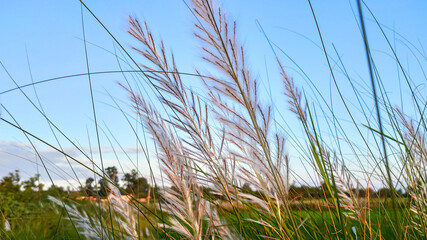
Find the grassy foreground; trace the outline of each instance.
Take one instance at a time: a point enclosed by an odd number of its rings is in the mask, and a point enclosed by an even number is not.
[[[281,126],[287,122],[276,115],[278,105],[267,101],[261,91],[261,84],[249,66],[246,49],[239,41],[237,25],[213,0],[189,0],[189,8],[195,17],[194,36],[200,40],[203,66],[208,66],[209,71],[203,71],[196,66],[193,73],[179,72],[179,64],[162,41],[153,36],[148,24],[130,16],[128,33],[138,42],[132,49],[142,60],[137,62],[134,56],[101,24],[119,47],[140,78],[154,93],[155,99],[149,98],[136,82],[136,87],[124,79],[120,84],[129,96],[134,116],[121,111],[128,122],[135,121],[144,132],[133,131],[141,148],[155,153],[155,158],[147,158],[151,184],[158,190],[157,196],[147,204],[132,195],[133,188],[124,189],[102,165],[96,164],[93,156],[85,156],[92,164],[86,164],[57,147],[32,134],[30,129],[22,129],[19,124],[1,118],[2,122],[22,131],[28,139],[34,139],[63,154],[67,159],[88,169],[100,180],[108,196],[91,201],[77,200],[54,187],[46,191],[38,189],[34,179],[21,185],[14,183],[13,174],[1,183],[3,187],[14,188],[17,195],[11,195],[9,189],[1,194],[1,239],[266,239],[427,239],[427,157],[425,112],[427,105],[423,92],[417,89],[407,71],[402,65],[392,45],[368,7],[358,0],[358,18],[369,74],[369,89],[362,98],[353,78],[348,75],[338,53],[330,53],[324,45],[322,33],[310,0],[308,1],[328,68],[341,105],[348,117],[345,122],[334,110],[334,106],[322,96],[317,96],[317,105],[289,74],[278,56],[277,67],[288,109],[298,121],[302,136],[294,140],[299,156],[294,158],[288,154],[288,137]],[[374,19],[390,48],[390,55],[396,63],[404,83],[412,112],[396,107],[388,93],[387,84],[381,77],[369,45],[369,39],[364,26],[364,12]],[[357,101],[349,102],[337,83],[337,74],[332,62],[332,54],[344,76],[342,80],[348,81],[353,88]],[[302,163],[317,190],[302,187],[300,193],[294,190],[309,180],[300,178],[291,168],[294,162]],[[205,92],[194,92],[186,80],[190,77],[205,87]],[[90,75],[88,73],[100,157],[99,133]],[[373,182],[380,183],[383,191],[370,191],[376,187]],[[159,167],[159,172],[153,172],[151,165],[154,161]],[[82,8],[86,8],[95,20],[99,20],[82,1]],[[420,69],[425,65],[427,58],[420,58]],[[145,142],[150,140],[155,149],[149,149]],[[44,114],[50,127],[57,127]],[[327,117],[320,119],[320,111]]]
[[[0,235],[2,239],[81,239],[71,221],[67,220],[68,215],[62,207],[57,205],[46,199],[38,199],[21,209],[16,208],[12,215],[14,217],[8,217],[8,221],[11,226],[11,231],[3,231]],[[328,239],[331,232],[335,232],[333,221],[338,221],[336,216],[329,216],[329,212],[325,209],[317,209],[308,210],[293,210],[292,213],[295,219],[306,220],[306,225],[301,231],[304,238],[311,239],[316,236],[319,239]],[[165,238],[166,234],[160,233],[141,215],[137,227],[141,233],[139,237],[142,239],[154,239]],[[263,239],[258,236],[270,234],[268,228],[255,224],[245,224],[244,229],[248,234],[248,239]],[[381,234],[381,238],[386,239],[393,239],[393,225],[384,221],[381,225],[375,226],[373,230]],[[89,214],[96,216],[97,212],[96,202],[88,201],[71,201]],[[220,217],[229,224],[231,229],[232,224],[237,224],[238,221],[228,206],[219,212]],[[378,219],[383,215],[392,215],[391,208],[382,212],[378,209],[370,211],[371,218]],[[248,219],[259,217],[255,211],[246,210],[240,207],[241,217]],[[350,220],[349,223],[357,229],[361,229],[360,224],[357,220]],[[144,203],[145,207],[154,210],[158,205],[154,203],[149,204]],[[180,235],[170,231],[170,238],[180,239]],[[361,239],[366,233],[362,232],[358,232],[357,235]],[[403,209],[399,209],[399,215],[403,215],[407,214]],[[415,234],[412,239],[423,239],[422,237]],[[317,204],[322,205],[326,201],[316,200]],[[344,237],[342,233],[335,234],[339,239]],[[65,202],[70,205],[70,200]],[[315,233],[312,232],[315,228]],[[363,230],[368,232],[368,229]]]

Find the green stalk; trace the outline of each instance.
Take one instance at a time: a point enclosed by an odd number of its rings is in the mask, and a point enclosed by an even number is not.
[[[400,225],[400,220],[397,212],[398,208],[396,198],[396,194],[394,186],[392,181],[391,174],[387,152],[384,134],[383,133],[383,129],[380,111],[378,101],[373,73],[371,58],[370,50],[367,37],[360,0],[357,0],[357,3],[360,21],[363,38],[364,42],[367,61],[368,63],[369,73],[371,81],[373,95],[374,99],[378,122],[380,135],[382,144],[382,148],[385,162],[385,166],[387,175],[387,180],[389,187],[391,191],[391,196],[395,221],[395,225],[397,225],[397,239],[402,239],[402,233]]]

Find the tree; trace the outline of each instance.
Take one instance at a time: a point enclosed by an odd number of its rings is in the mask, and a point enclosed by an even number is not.
[[[147,197],[147,194],[149,190],[150,186],[148,183],[147,179],[143,177],[138,177],[140,178],[137,178],[132,188],[135,194],[139,197]]]
[[[39,179],[40,175],[38,174],[37,174],[33,177],[32,177],[26,181],[23,181],[22,184],[23,187],[26,192],[35,190],[39,186],[35,183],[40,180]]]
[[[241,190],[242,188],[242,192],[247,193],[253,194],[253,191],[250,184],[251,183],[245,182],[242,187]]]
[[[105,170],[106,176],[107,174],[106,178],[110,178],[108,180],[112,181],[116,184],[118,184],[117,169],[115,166],[110,166],[112,167],[107,167]],[[109,191],[107,185],[107,180],[103,178],[104,179],[99,180],[99,181],[100,188],[99,195],[104,197],[108,195]]]
[[[391,190],[389,188],[383,187],[384,188],[380,188],[377,192],[377,195],[380,197],[391,197]]]
[[[0,183],[0,190],[5,192],[8,193],[19,192],[21,187],[20,182],[19,170],[15,170],[15,173],[9,173],[9,175],[4,177],[3,178]]]
[[[132,193],[133,187],[137,179],[138,174],[136,170],[134,169],[129,173],[125,173],[123,178],[122,179],[125,183],[125,189],[127,193]]]
[[[89,196],[93,196],[95,192],[94,189],[93,185],[92,184],[94,183],[94,179],[90,177],[86,179],[85,185],[84,189],[83,189],[85,193]]]
[[[105,170],[106,173],[109,178],[116,183],[118,183],[119,179],[117,177],[117,168],[114,166],[110,166],[112,167],[107,167]]]
[[[123,178],[122,179],[125,183],[124,188],[125,186],[126,193],[131,193],[137,196],[138,197],[146,197],[149,190],[150,186],[146,178],[142,177],[138,177],[138,173],[137,170],[133,169],[130,173],[125,173]]]
[[[65,191],[64,187],[60,186],[52,185],[45,191],[46,195],[57,196],[57,195],[61,195],[65,193]]]
[[[22,181],[19,174],[19,170],[15,170],[15,173],[9,173],[9,175],[4,177],[0,180],[0,203],[1,201],[5,202],[7,200],[1,198],[7,198],[10,200],[17,201],[23,203],[28,203],[40,199],[43,188],[43,184],[38,183],[40,174],[36,174],[34,177],[30,177],[27,181]],[[1,213],[1,207],[0,210]]]

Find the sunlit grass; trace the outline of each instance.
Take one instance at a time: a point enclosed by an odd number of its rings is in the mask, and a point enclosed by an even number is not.
[[[196,65],[194,73],[184,73],[179,70],[179,64],[161,40],[154,37],[148,24],[130,16],[128,33],[138,42],[129,50],[124,48],[85,4],[81,6],[108,32],[135,70],[123,70],[118,72],[135,74],[136,87],[125,78],[118,83],[128,95],[134,114],[130,114],[111,96],[115,109],[122,114],[123,124],[129,125],[147,162],[139,165],[149,170],[151,187],[147,187],[146,202],[142,202],[133,187],[117,184],[114,171],[104,164],[100,136],[104,133],[111,145],[117,140],[108,128],[98,122],[90,75],[109,72],[91,72],[88,60],[86,73],[80,75],[88,77],[96,138],[90,152],[84,151],[51,121],[44,111],[42,104],[33,102],[18,85],[9,91],[20,91],[45,118],[57,142],[51,143],[34,135],[31,129],[22,129],[18,121],[4,108],[11,120],[2,115],[2,122],[22,131],[42,160],[33,142],[40,142],[64,155],[69,162],[77,163],[93,173],[93,180],[85,184],[73,173],[82,190],[71,197],[53,186],[48,192],[31,185],[26,192],[20,190],[20,180],[3,179],[0,188],[19,186],[15,191],[17,196],[8,196],[6,190],[0,197],[20,207],[12,210],[2,205],[2,230],[0,236],[9,239],[165,239],[421,239],[427,238],[427,214],[426,161],[427,157],[425,111],[427,105],[422,92],[416,91],[408,73],[401,64],[391,44],[390,49],[409,90],[414,114],[404,115],[403,110],[394,106],[387,91],[387,85],[377,70],[376,62],[369,47],[369,37],[364,29],[362,9],[373,16],[369,8],[359,1],[359,16],[366,53],[371,85],[370,100],[363,99],[354,104],[343,96],[336,79],[330,56],[337,55],[340,68],[353,87],[356,96],[361,96],[338,54],[328,52],[313,8],[309,2],[327,64],[339,96],[339,100],[349,117],[350,129],[345,128],[332,103],[316,104],[286,70],[280,58],[276,59],[286,105],[274,105],[262,98],[260,83],[247,62],[247,52],[237,36],[237,25],[212,0],[191,0],[190,8],[196,19],[194,35],[201,43],[202,62],[211,69],[205,72]],[[279,129],[283,121],[276,113],[279,106],[287,109],[297,118],[304,135],[296,140],[301,156],[294,158],[287,153],[289,136]],[[64,137],[86,160],[81,160],[66,152],[56,136]],[[291,168],[293,162],[302,162],[312,180],[300,179]],[[205,86],[205,92],[196,92],[185,83],[187,76]],[[95,178],[102,182],[105,192],[89,189]],[[149,86],[155,97],[150,96],[142,89],[143,85]],[[79,196],[89,194],[94,200],[76,200]],[[120,165],[118,149],[111,148]],[[54,78],[34,83],[29,86],[59,79]],[[305,181],[320,183],[316,186],[308,186]],[[344,155],[348,148],[353,154],[349,157]],[[41,161],[44,168],[49,175],[51,170]],[[379,32],[385,33],[375,18]],[[99,165],[94,160],[94,154],[101,160]],[[152,165],[158,165],[159,172],[154,171]],[[422,67],[426,59],[419,59]],[[350,104],[359,108],[355,112]],[[84,37],[86,60],[88,59]],[[320,111],[326,119],[320,119]],[[118,141],[119,149],[125,152]],[[12,226],[7,230],[6,222]]]

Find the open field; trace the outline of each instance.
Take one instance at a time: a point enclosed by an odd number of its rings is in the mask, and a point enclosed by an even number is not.
[[[3,232],[0,236],[4,239],[80,239],[72,223],[66,219],[68,215],[61,208],[49,201],[46,200],[35,203],[24,212],[14,218],[8,218],[13,230],[9,232]],[[328,211],[324,209],[322,211],[316,210],[293,210],[292,213],[296,219],[302,220],[306,219],[307,228],[301,232],[308,238],[312,238],[311,229],[316,229],[316,235],[321,239],[327,239],[330,234],[337,231],[333,226],[333,221],[337,221],[336,216],[330,216]],[[141,216],[137,226],[143,231],[141,238],[163,238],[166,236],[151,226],[145,218]],[[252,224],[247,224],[244,230],[250,234],[247,238],[254,239],[263,239],[258,237],[260,235],[268,234],[268,229]],[[393,238],[392,227],[389,223],[385,222],[380,225],[382,227],[374,226],[373,232],[381,232],[383,240]],[[96,203],[84,201],[78,201],[76,202],[82,209],[87,209],[89,214],[94,214],[96,211]],[[226,208],[220,212],[221,217],[231,224],[237,221],[230,209]],[[376,219],[381,218],[381,215],[390,215],[392,210],[389,209],[382,212],[375,210],[370,211],[371,218]],[[255,213],[242,207],[240,208],[243,218],[253,218]],[[348,223],[354,226],[359,226],[360,222],[353,220]],[[145,204],[145,206],[154,210],[156,205]],[[398,211],[400,215],[408,214],[402,209]],[[318,204],[325,205],[324,201],[317,199]],[[359,231],[358,236],[363,237],[364,233]],[[341,233],[337,233],[338,238],[344,237]],[[179,239],[179,235],[175,235],[170,232],[174,237]],[[416,239],[423,239],[421,236]],[[406,201],[401,198],[401,202]],[[305,208],[303,205],[298,207]],[[375,205],[374,201],[371,205]],[[368,231],[368,229],[363,230]]]
[[[427,2],[419,0],[409,3],[381,0],[323,1],[236,1],[207,0],[159,1],[47,1],[20,5],[14,1],[5,1],[0,8],[0,16],[6,19],[0,27],[5,37],[0,38],[0,178],[0,239],[97,239],[106,240],[173,239],[210,240],[255,239],[270,240],[339,239],[350,240],[427,239],[427,70],[427,34],[425,30]],[[118,26],[117,15],[129,14],[122,26]],[[24,58],[13,47],[25,46]],[[132,14],[140,9],[142,16]]]

